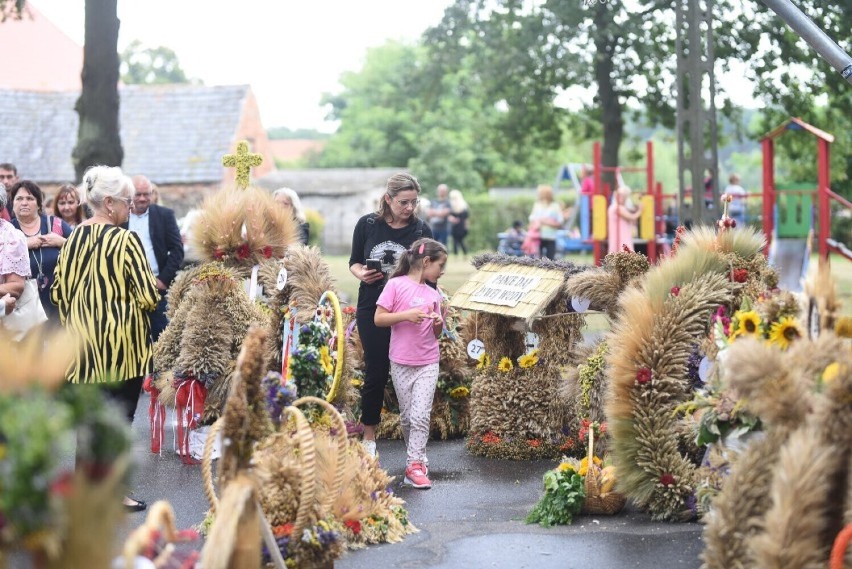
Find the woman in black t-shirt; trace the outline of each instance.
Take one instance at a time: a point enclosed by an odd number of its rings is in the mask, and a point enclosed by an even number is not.
[[[366,215],[359,219],[355,226],[349,263],[350,272],[360,280],[356,317],[357,325],[364,352],[365,372],[364,384],[361,391],[361,421],[364,426],[364,445],[369,454],[375,456],[375,432],[381,418],[380,414],[390,367],[389,354],[390,328],[378,328],[374,322],[377,301],[388,275],[395,266],[401,254],[409,248],[413,242],[422,237],[432,237],[431,228],[415,215],[421,189],[416,178],[406,173],[400,173],[389,178],[377,212]]]

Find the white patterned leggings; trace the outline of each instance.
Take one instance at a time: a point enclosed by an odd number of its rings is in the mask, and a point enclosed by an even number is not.
[[[407,465],[416,462],[426,462],[425,450],[430,431],[431,410],[439,371],[439,363],[416,366],[403,365],[391,361],[391,376],[398,400],[400,409],[400,423],[404,440],[407,446]]]

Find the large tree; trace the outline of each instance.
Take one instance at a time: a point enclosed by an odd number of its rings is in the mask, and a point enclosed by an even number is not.
[[[117,16],[117,0],[85,0],[85,33],[84,60],[82,74],[82,91],[75,107],[79,116],[78,140],[72,154],[77,179],[81,179],[85,170],[94,165],[121,166],[123,157],[119,126],[119,98],[118,87],[120,62],[117,47],[118,35],[120,22]]]

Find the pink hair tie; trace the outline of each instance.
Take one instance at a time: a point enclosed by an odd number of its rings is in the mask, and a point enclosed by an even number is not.
[[[425,247],[425,243],[421,243],[421,245],[419,249],[419,253],[421,256],[424,252]]]

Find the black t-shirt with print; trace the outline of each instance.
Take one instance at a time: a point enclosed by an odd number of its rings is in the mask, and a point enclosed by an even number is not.
[[[421,220],[415,218],[409,225],[397,229],[391,227],[374,213],[361,217],[356,224],[353,234],[352,247],[348,266],[358,263],[365,264],[368,258],[379,259],[382,264],[382,270],[386,278],[373,284],[360,283],[357,310],[374,310],[387,277],[393,270],[403,251],[408,250],[415,241],[423,237],[432,238],[433,234],[428,225]]]

